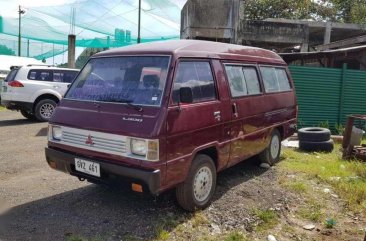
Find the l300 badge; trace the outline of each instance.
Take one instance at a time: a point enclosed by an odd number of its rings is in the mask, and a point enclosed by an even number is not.
[[[123,117],[123,120],[126,121],[140,122],[140,124],[143,120],[144,119],[130,117],[126,118],[127,117]]]

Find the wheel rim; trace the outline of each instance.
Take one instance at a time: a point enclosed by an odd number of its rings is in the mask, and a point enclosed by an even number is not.
[[[280,146],[280,140],[278,136],[279,135],[274,135],[272,138],[271,142],[271,146],[270,150],[272,159],[276,159],[278,157]]]
[[[40,108],[40,113],[43,118],[48,119],[52,116],[55,107],[51,104],[50,103],[47,103],[43,104]]]
[[[211,169],[206,166],[204,166],[199,169],[196,174],[194,180],[193,186],[194,196],[197,201],[201,202],[205,200],[210,194],[212,187],[212,179],[213,175]]]

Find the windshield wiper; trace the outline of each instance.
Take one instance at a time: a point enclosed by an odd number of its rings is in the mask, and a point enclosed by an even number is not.
[[[140,112],[143,111],[142,107],[134,104],[132,104],[133,100],[129,99],[110,98],[106,99],[99,99],[99,101],[111,102],[122,103],[127,104],[127,106],[131,107],[136,110]]]

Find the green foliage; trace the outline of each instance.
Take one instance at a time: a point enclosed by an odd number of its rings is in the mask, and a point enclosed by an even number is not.
[[[317,0],[319,1],[307,0],[302,1],[294,0],[246,0],[244,14],[248,20],[261,20],[269,18],[275,18],[298,19],[321,21],[329,21],[364,24],[366,23],[366,2],[363,0]]]
[[[329,129],[329,121],[323,121],[319,123],[318,126],[320,127]]]
[[[343,135],[345,130],[345,127],[340,123],[341,124],[336,123],[335,126],[337,136],[338,135]]]
[[[234,231],[230,233],[226,236],[225,241],[246,241],[247,239],[243,234],[237,231]]]
[[[332,228],[336,225],[336,221],[332,218],[328,218],[327,220],[326,218],[325,224],[326,228],[332,229],[330,228]]]

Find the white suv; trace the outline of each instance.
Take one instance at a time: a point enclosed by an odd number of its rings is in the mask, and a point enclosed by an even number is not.
[[[39,121],[48,121],[50,117],[51,117],[55,107],[67,90],[68,86],[73,80],[79,71],[75,69],[60,68],[44,65],[28,65],[26,66],[13,66],[10,72],[2,84],[0,89],[1,97],[1,105],[2,105],[11,110],[19,110],[23,116],[29,119],[36,119]]]

